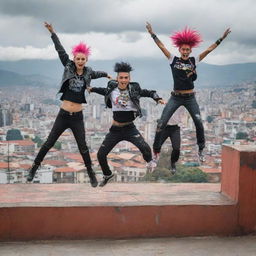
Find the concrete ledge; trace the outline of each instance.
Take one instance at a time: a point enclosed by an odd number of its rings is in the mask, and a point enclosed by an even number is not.
[[[256,147],[240,146],[224,146],[222,154],[222,181],[220,194],[220,184],[154,184],[150,183],[122,184],[109,184],[103,188],[92,188],[88,185],[82,184],[56,184],[48,185],[34,184],[0,185],[0,241],[21,240],[74,239],[116,238],[153,237],[176,236],[198,236],[246,234],[256,232]]]
[[[222,193],[228,196],[229,198],[238,202],[238,225],[241,230],[241,233],[256,233],[256,146],[244,146],[223,146],[222,155],[222,178],[221,189]]]
[[[50,239],[77,239],[110,238],[152,237],[179,236],[220,235],[236,234],[238,230],[236,226],[237,220],[237,203],[220,194],[220,184],[109,184],[104,188],[93,188],[83,184],[55,184],[51,185],[31,184],[21,184],[19,185],[4,185],[0,187],[0,196],[0,240],[27,240]]]
[[[96,206],[127,206],[168,205],[226,205],[235,204],[235,201],[228,198],[220,193],[220,184],[198,183],[149,183],[110,183],[105,187],[92,188],[89,184],[69,184],[6,184],[0,186],[0,207],[42,207],[73,207]]]

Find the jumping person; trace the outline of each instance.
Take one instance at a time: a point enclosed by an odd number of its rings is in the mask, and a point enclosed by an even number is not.
[[[173,115],[168,122],[166,126],[163,130],[162,133],[160,146],[160,150],[165,141],[169,138],[170,138],[172,149],[170,160],[170,170],[172,174],[176,174],[176,163],[179,159],[180,153],[181,139],[180,130],[180,126],[182,123],[182,118],[188,116],[186,115],[184,107],[180,107]],[[158,157],[155,161],[159,161],[159,154]]]
[[[102,88],[92,87],[88,89],[90,92],[94,92],[105,96],[105,101],[106,107],[112,108],[113,114],[113,120],[112,125],[101,146],[97,154],[98,160],[104,174],[103,179],[99,186],[104,186],[114,176],[109,167],[107,161],[107,154],[114,148],[116,144],[123,140],[129,141],[139,148],[142,154],[144,159],[147,163],[148,168],[153,168],[156,164],[152,159],[151,149],[135,126],[133,122],[137,116],[142,116],[142,113],[140,105],[140,97],[150,97],[158,103],[164,104],[165,102],[157,95],[156,91],[151,90],[141,89],[140,85],[136,82],[130,82],[130,72],[133,70],[129,63],[120,62],[115,64],[114,71],[117,72],[117,81],[113,80],[108,82],[107,88]]]
[[[153,147],[155,157],[157,157],[160,151],[160,147],[162,132],[167,124],[168,121],[176,110],[182,105],[187,109],[191,116],[196,128],[196,132],[198,148],[198,155],[200,163],[205,161],[203,151],[205,144],[204,130],[201,118],[199,107],[195,97],[194,86],[194,82],[197,78],[196,69],[197,64],[201,61],[223,41],[231,31],[228,29],[224,32],[223,36],[197,57],[189,57],[193,47],[197,47],[201,41],[201,37],[197,31],[186,28],[183,31],[174,33],[171,37],[174,46],[178,47],[180,53],[180,57],[175,56],[169,52],[153,31],[152,26],[148,22],[145,27],[159,48],[168,59],[172,72],[174,83],[174,89],[169,100],[166,105],[158,122]]]
[[[48,151],[53,147],[58,138],[66,129],[70,128],[72,131],[76,140],[79,150],[84,162],[92,186],[96,187],[98,184],[95,174],[92,168],[92,164],[88,148],[85,139],[85,132],[82,109],[83,109],[82,104],[86,103],[85,94],[85,90],[90,84],[91,79],[96,79],[102,77],[106,77],[110,78],[106,72],[94,71],[90,67],[86,66],[90,52],[90,47],[83,43],[81,43],[73,47],[73,60],[70,60],[68,55],[59,40],[54,30],[52,25],[45,22],[45,26],[51,34],[51,37],[55,46],[55,48],[64,67],[64,71],[61,83],[61,87],[59,91],[62,95],[60,99],[63,101],[56,119],[51,131],[46,141],[42,146],[37,156],[36,157],[27,177],[27,181],[32,181],[36,172]]]

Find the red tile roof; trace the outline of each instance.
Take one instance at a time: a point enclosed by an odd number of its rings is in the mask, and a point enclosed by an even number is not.
[[[53,171],[56,172],[77,172],[80,170],[73,169],[75,168],[67,167],[63,167],[61,168],[57,168]]]
[[[4,162],[0,162],[0,169],[7,169],[8,167],[8,163]]]
[[[22,146],[32,146],[36,144],[32,141],[30,140],[12,140],[10,141],[0,141],[0,143],[8,144],[6,143],[12,144],[16,144]]]
[[[56,160],[45,160],[42,162],[46,165],[47,164],[55,166],[65,166],[67,164],[66,161]]]
[[[32,166],[29,164],[20,164],[20,168],[25,169],[25,170],[30,168]]]
[[[114,167],[115,167],[119,168],[123,166],[123,164],[109,160],[108,162],[109,164],[110,165]]]
[[[123,164],[125,167],[132,167],[141,168],[145,168],[146,163],[144,164],[136,163],[135,161],[127,160],[129,161],[124,161]]]
[[[82,156],[78,153],[65,153],[63,154],[66,158],[77,161],[84,163],[83,162]]]

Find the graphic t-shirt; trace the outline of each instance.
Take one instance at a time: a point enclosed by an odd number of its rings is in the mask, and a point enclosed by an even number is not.
[[[111,97],[113,116],[114,120],[118,122],[129,122],[133,121],[136,117],[136,114],[137,110],[133,102],[131,101],[128,90],[120,90],[117,86],[111,93]]]
[[[112,92],[111,94],[112,108],[113,111],[135,111],[137,110],[135,106],[131,100],[129,94],[128,90],[120,90],[119,88],[115,88]]]
[[[64,100],[68,100],[72,102],[79,103],[86,103],[85,97],[84,94],[86,87],[83,75],[76,75],[76,76],[70,79],[69,79],[67,88],[63,95],[61,99]]]
[[[171,55],[169,59],[170,66],[171,66],[174,83],[174,90],[187,90],[192,89],[194,88],[194,84],[193,82],[196,78],[196,66],[199,62],[199,57],[195,58],[196,57],[189,57],[186,61],[181,58],[176,56]]]

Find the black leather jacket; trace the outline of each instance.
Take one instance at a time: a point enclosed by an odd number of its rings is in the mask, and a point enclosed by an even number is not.
[[[63,93],[67,84],[69,79],[75,77],[76,67],[75,68],[75,63],[71,60],[70,60],[68,55],[63,47],[60,42],[58,37],[57,37],[56,33],[52,33],[51,37],[53,41],[55,48],[64,67],[64,71],[61,82],[61,86],[59,92],[59,93]],[[86,66],[85,68],[84,66],[84,72],[83,74],[86,85],[86,86],[90,86],[91,79],[96,79],[102,77],[107,77],[108,74],[106,72],[98,71],[93,71],[91,67]]]
[[[153,99],[157,102],[161,99],[156,92],[157,91],[151,90],[141,89],[139,83],[135,82],[130,82],[128,86],[128,90],[131,101],[133,102],[137,110],[137,116],[142,117],[142,113],[140,105],[140,97],[149,97]],[[113,80],[112,80],[108,82],[107,88],[97,87],[92,87],[90,92],[94,92],[105,96],[105,101],[106,107],[112,108],[111,95],[111,93],[118,85],[117,81]]]

